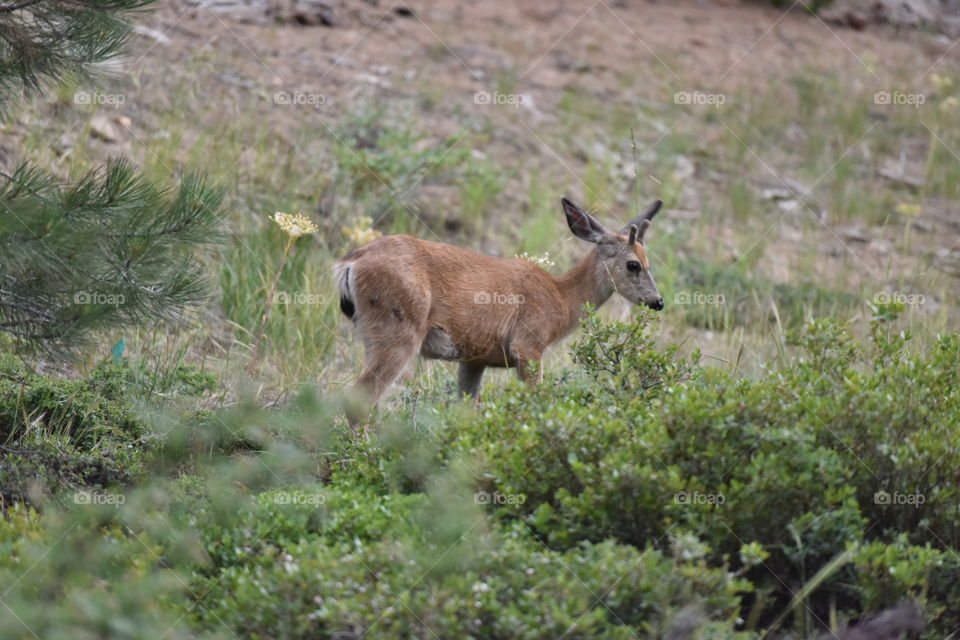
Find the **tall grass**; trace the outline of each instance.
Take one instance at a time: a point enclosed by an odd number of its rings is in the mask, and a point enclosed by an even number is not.
[[[122,86],[136,117],[122,137],[151,176],[169,179],[186,167],[200,167],[226,186],[228,242],[208,256],[217,291],[207,307],[172,331],[137,332],[128,336],[129,351],[154,355],[158,363],[185,360],[230,375],[248,354],[282,250],[283,238],[265,222],[277,210],[307,213],[322,227],[315,237],[299,240],[277,286],[290,300],[278,306],[265,331],[266,359],[260,385],[339,384],[356,373],[359,351],[338,313],[329,266],[354,244],[345,229],[369,224],[378,233],[408,233],[504,255],[550,253],[560,272],[588,249],[569,238],[557,202],[561,194],[581,198],[612,226],[647,198],[662,197],[668,204],[648,236],[654,273],[667,302],[665,336],[701,344],[714,356],[735,363],[745,351],[764,361],[776,358],[781,333],[814,315],[835,315],[864,322],[879,291],[923,293],[926,303],[907,307],[901,319],[922,340],[957,324],[949,300],[951,277],[931,267],[938,259],[898,207],[903,204],[919,207],[918,223],[959,193],[960,164],[952,152],[960,140],[951,123],[958,86],[945,75],[914,89],[926,92],[929,101],[920,108],[875,105],[873,92],[898,86],[905,91],[917,84],[908,76],[894,73],[883,84],[864,70],[862,79],[810,67],[787,76],[772,76],[760,90],[730,89],[721,108],[685,106],[647,98],[653,91],[669,95],[667,85],[651,88],[648,78],[622,74],[620,97],[571,88],[556,93],[555,118],[530,122],[514,109],[487,109],[470,115],[451,109],[440,86],[420,84],[423,101],[359,97],[334,119],[310,110],[296,112],[230,86],[213,86],[201,97],[188,82],[151,92],[152,71],[145,70],[138,86]],[[90,134],[94,115],[124,115],[72,102],[77,86],[65,81],[51,102],[34,101],[27,110],[56,115],[57,127],[70,133],[66,146],[48,145],[53,126],[39,126],[21,134],[28,154],[72,176],[111,149]],[[881,161],[904,153],[925,181],[919,193],[876,175]],[[892,249],[880,260],[874,244],[860,246],[844,240],[841,226],[859,226]],[[789,211],[763,195],[768,188],[780,189],[801,202]],[[493,88],[508,93],[525,90],[510,72],[494,77]],[[696,293],[722,297],[723,304],[675,303],[679,296]],[[449,382],[446,367],[430,365],[423,373],[441,387]],[[185,65],[187,75],[209,72],[214,61],[200,57]],[[695,167],[694,176],[677,174],[679,155]],[[433,124],[440,111],[457,126],[439,131]],[[106,354],[118,336],[105,336],[98,358]],[[178,341],[177,356],[169,355],[171,334]]]

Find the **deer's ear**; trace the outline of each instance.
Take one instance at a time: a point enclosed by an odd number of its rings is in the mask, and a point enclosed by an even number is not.
[[[644,233],[649,226],[650,222],[662,207],[662,200],[656,199],[648,208],[648,209],[639,215],[624,226],[620,233],[625,235],[630,230],[631,226],[636,226],[638,230],[637,240],[642,241]]]
[[[602,224],[571,201],[564,197],[561,200],[568,225],[575,236],[581,239],[598,244],[611,234]]]

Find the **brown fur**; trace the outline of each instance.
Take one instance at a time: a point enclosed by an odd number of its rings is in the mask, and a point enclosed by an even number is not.
[[[528,365],[541,359],[545,349],[577,326],[584,304],[602,305],[616,289],[633,302],[663,305],[648,272],[649,262],[640,241],[630,244],[626,234],[608,232],[590,216],[575,207],[567,216],[575,234],[598,245],[568,273],[554,277],[528,260],[496,258],[447,244],[420,240],[407,235],[385,236],[347,254],[335,266],[344,312],[351,317],[365,346],[365,368],[358,382],[375,403],[415,354],[460,362],[460,391],[476,396],[484,367],[517,367],[521,379],[533,381]],[[628,275],[624,264],[635,257],[643,266],[642,272]]]
[[[645,270],[649,270],[650,264],[645,251],[642,245],[637,242],[634,246],[634,250],[637,257],[639,261]]]
[[[357,291],[377,291],[376,295],[360,295],[356,301],[357,319],[364,333],[382,327],[384,335],[409,334],[422,339],[428,328],[437,327],[447,332],[462,351],[462,360],[490,366],[515,366],[515,350],[529,347],[539,352],[575,327],[583,303],[601,304],[612,292],[612,288],[597,287],[596,250],[567,274],[556,279],[528,260],[495,258],[446,244],[426,241],[403,235],[379,238],[356,252],[352,259]],[[402,328],[391,313],[398,308],[405,320]]]

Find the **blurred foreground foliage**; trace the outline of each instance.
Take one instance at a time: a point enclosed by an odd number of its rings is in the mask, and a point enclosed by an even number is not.
[[[361,638],[693,638],[814,637],[908,599],[918,603],[928,624],[923,638],[945,638],[960,625],[960,514],[958,510],[960,336],[944,335],[926,349],[911,348],[910,337],[889,328],[897,309],[881,308],[870,333],[860,339],[836,321],[808,323],[786,344],[791,360],[754,379],[702,365],[676,348],[654,348],[652,319],[643,312],[631,323],[604,323],[590,315],[573,350],[577,366],[533,389],[512,383],[481,403],[407,404],[381,419],[377,436],[354,441],[340,419],[337,403],[305,393],[280,410],[243,402],[223,410],[149,415],[142,411],[144,382],[117,364],[83,381],[52,380],[5,362],[0,382],[3,485],[18,486],[26,449],[58,451],[65,459],[30,458],[35,490],[8,491],[0,531],[0,584],[4,585],[1,638]],[[90,455],[112,472],[95,476],[80,472]]]

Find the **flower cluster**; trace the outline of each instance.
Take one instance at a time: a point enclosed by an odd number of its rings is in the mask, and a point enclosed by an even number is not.
[[[281,212],[276,212],[272,218],[281,228],[286,234],[292,238],[296,238],[317,232],[319,227],[303,214],[289,214]]]
[[[361,246],[366,244],[381,236],[380,232],[372,228],[373,222],[371,218],[364,216],[358,217],[353,227],[342,227],[342,231],[354,246]]]
[[[531,255],[525,252],[514,257],[524,259],[529,261],[542,267],[551,267],[555,264],[547,252],[540,256]]]
[[[899,203],[895,206],[895,210],[898,214],[906,216],[918,216],[922,211],[922,206],[918,204],[903,202],[905,203]]]

